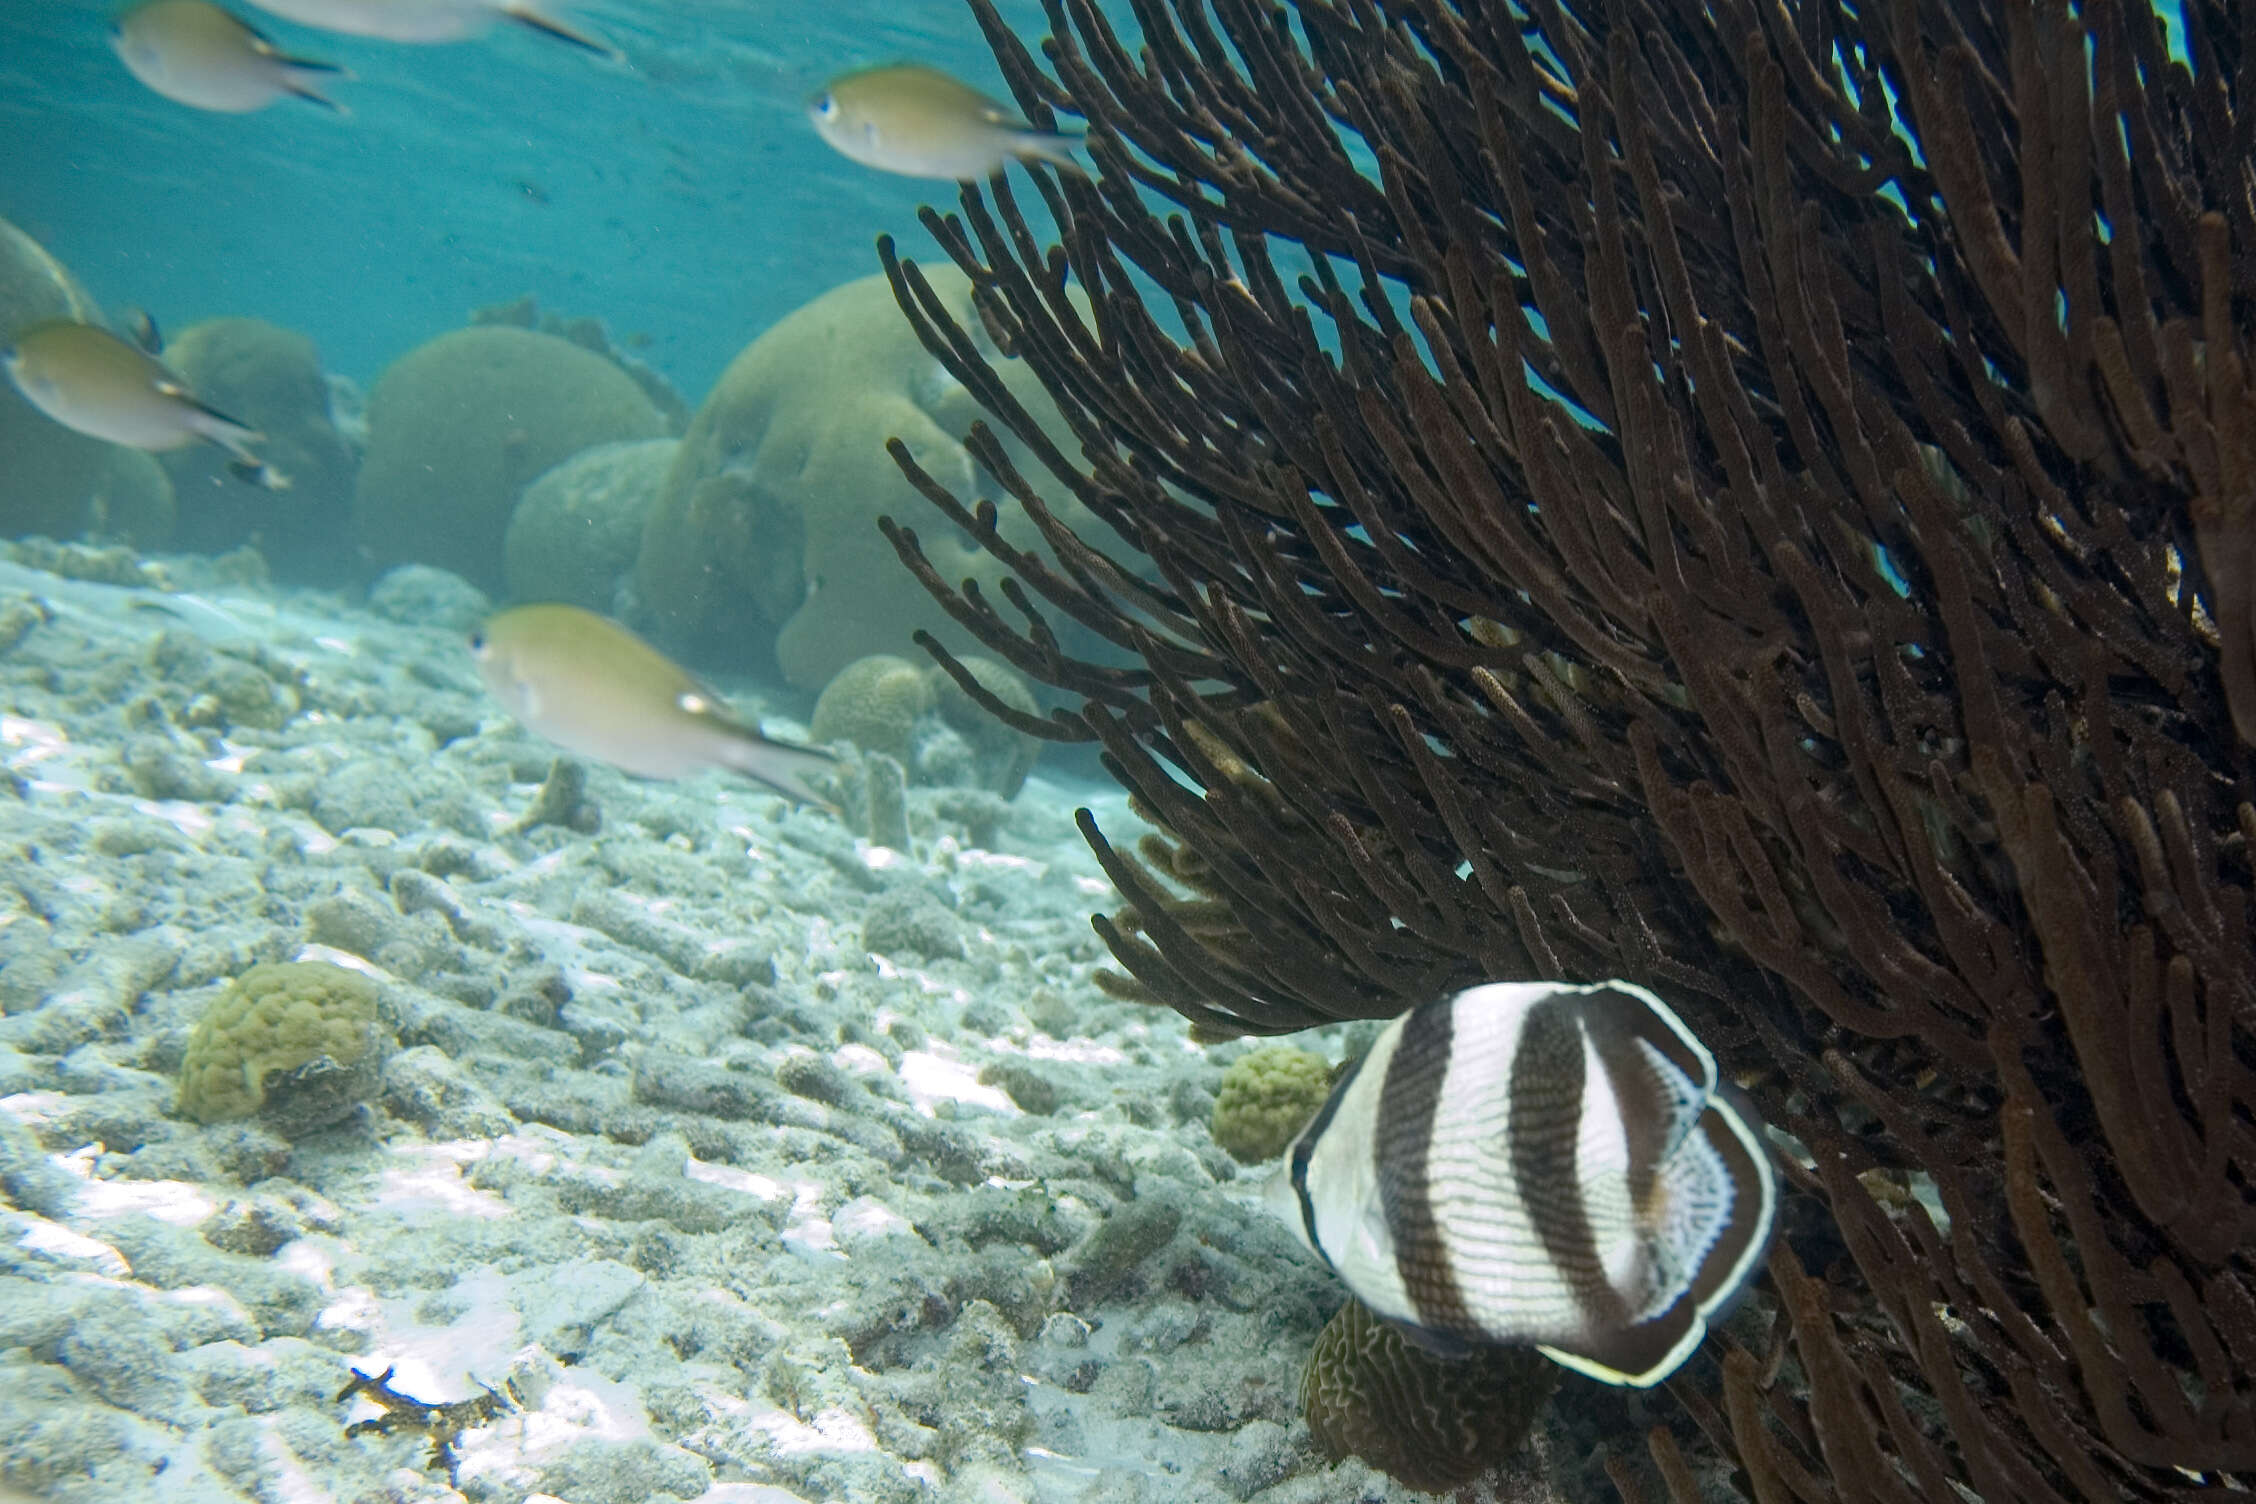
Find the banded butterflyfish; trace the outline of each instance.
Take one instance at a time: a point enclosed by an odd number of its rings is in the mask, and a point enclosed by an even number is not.
[[[1586,986],[1545,983],[1487,984],[1413,1010],[1390,1023],[1294,1142],[1268,1192],[1270,1205],[1370,1308],[1425,1346],[1447,1354],[1477,1344],[1532,1344],[1564,1366],[1610,1384],[1650,1387],[1678,1368],[1763,1261],[1778,1195],[1760,1124],[1719,1082],[1715,1058],[1660,998],[1619,981]]]

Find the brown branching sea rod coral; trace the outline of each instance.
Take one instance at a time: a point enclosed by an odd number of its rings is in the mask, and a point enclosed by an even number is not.
[[[1520,0],[1138,0],[1132,50],[1089,0],[1050,0],[1044,64],[973,0],[1028,119],[1086,118],[1092,180],[1034,174],[1059,243],[1028,228],[1020,178],[976,187],[929,225],[968,274],[991,342],[1041,377],[1074,436],[1057,445],[1017,405],[916,269],[885,253],[898,296],[929,347],[1040,463],[1021,472],[986,431],[972,449],[1043,529],[1047,550],[1024,553],[896,452],[925,496],[1015,569],[998,601],[925,565],[913,517],[887,524],[901,557],[991,653],[1067,694],[1073,708],[1013,723],[1058,739],[1092,739],[1167,838],[1119,851],[1083,820],[1128,906],[1097,924],[1140,995],[1221,1036],[1388,1015],[1480,978],[1631,979],[1671,999],[1805,1157],[1788,1157],[1806,1214],[1774,1252],[1758,1309],[1671,1383],[1682,1413],[1605,1462],[1625,1499],[2025,1501],[2163,1499],[2256,1483],[2256,750],[2256,34],[2228,0],[2187,0],[2181,60],[2144,0]],[[1060,617],[1122,649],[1112,663],[1066,656]],[[1058,525],[1069,498],[1102,527]]]

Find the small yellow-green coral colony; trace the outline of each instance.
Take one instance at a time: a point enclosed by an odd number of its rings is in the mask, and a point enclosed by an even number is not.
[[[1286,1044],[1259,1047],[1233,1061],[1225,1072],[1212,1114],[1211,1130],[1216,1143],[1241,1163],[1256,1164],[1278,1157],[1322,1105],[1330,1091],[1332,1068],[1321,1056]]]
[[[372,1094],[391,1041],[379,1018],[377,985],[356,971],[323,962],[263,963],[243,973],[206,1011],[190,1035],[180,1070],[178,1110],[207,1125],[267,1113],[284,1132],[311,1130],[339,1120]]]

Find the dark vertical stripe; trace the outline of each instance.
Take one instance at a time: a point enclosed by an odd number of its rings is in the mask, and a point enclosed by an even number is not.
[[[1577,1022],[1578,999],[1570,995],[1538,1002],[1527,1013],[1512,1065],[1506,1127],[1507,1149],[1524,1208],[1549,1257],[1592,1326],[1620,1327],[1629,1317],[1628,1305],[1607,1280],[1587,1214],[1576,1162],[1587,1081],[1581,1029]]]
[[[1376,1117],[1374,1146],[1383,1205],[1400,1278],[1423,1326],[1463,1336],[1479,1335],[1435,1225],[1429,1179],[1429,1153],[1453,1043],[1455,998],[1419,1007],[1405,1019],[1383,1083]]]
[[[1360,1057],[1348,1065],[1333,1086],[1326,1100],[1292,1145],[1289,1162],[1289,1180],[1296,1197],[1308,1244],[1330,1267],[1337,1267],[1319,1237],[1313,1200],[1307,1184],[1309,1163],[1316,1146],[1327,1130],[1359,1072],[1364,1061]]]

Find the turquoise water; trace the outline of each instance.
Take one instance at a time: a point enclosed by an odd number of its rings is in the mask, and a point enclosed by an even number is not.
[[[877,269],[872,243],[881,232],[921,245],[914,207],[952,192],[863,170],[829,152],[807,125],[804,102],[830,76],[852,66],[914,57],[1001,92],[991,59],[960,4],[738,0],[587,4],[569,11],[625,50],[626,66],[605,64],[512,25],[468,45],[414,47],[317,32],[253,12],[276,41],[357,73],[334,90],[349,119],[289,101],[245,117],[201,113],[144,91],[106,48],[103,31],[113,7],[81,0],[10,0],[0,17],[0,210],[64,260],[105,304],[143,306],[172,328],[213,315],[253,314],[312,335],[332,368],[367,383],[389,359],[481,306],[533,292],[550,308],[603,316],[616,334],[647,333],[650,359],[687,392],[699,394],[748,338],[823,290]],[[1038,4],[1006,0],[1002,12],[1030,35],[1041,26]]]

